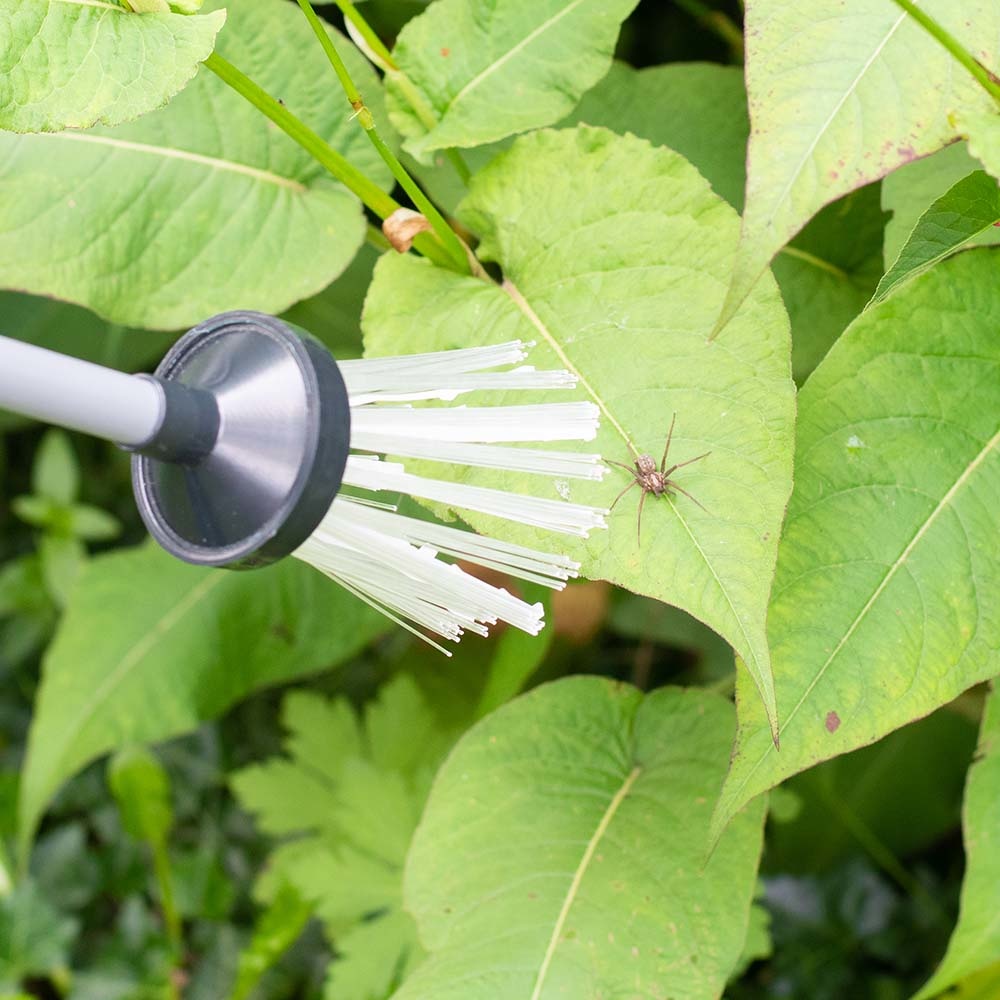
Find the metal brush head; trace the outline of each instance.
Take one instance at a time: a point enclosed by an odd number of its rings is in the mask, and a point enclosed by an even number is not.
[[[132,460],[133,486],[139,510],[150,533],[167,551],[190,563],[252,569],[272,562],[296,550],[318,526],[339,489],[350,446],[350,413],[346,388],[336,363],[320,342],[273,317],[256,312],[236,311],[214,316],[182,336],[157,368],[155,378],[165,386],[166,413],[156,440],[145,444]]]

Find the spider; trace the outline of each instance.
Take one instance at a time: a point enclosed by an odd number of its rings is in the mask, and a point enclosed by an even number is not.
[[[672,496],[675,491],[683,494],[699,506],[703,511],[707,509],[696,499],[668,477],[678,469],[707,457],[709,452],[673,465],[667,470],[666,463],[677,413],[672,418],[661,462],[658,469],[651,455],[643,454],[637,456],[633,467],[617,461],[604,459],[607,463],[622,468],[633,476],[633,480],[617,496],[609,509],[609,514],[623,496],[634,486],[638,485],[641,489],[637,518],[637,542],[641,545],[641,517],[645,498],[650,494],[657,498],[663,495]]]

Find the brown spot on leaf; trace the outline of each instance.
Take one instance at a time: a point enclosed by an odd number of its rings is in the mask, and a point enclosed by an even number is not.
[[[840,718],[836,711],[832,711],[827,714],[825,721],[825,726],[828,732],[833,733],[838,729],[841,723]]]
[[[448,57],[450,54],[450,48],[446,47],[442,47],[440,50],[441,57]]]

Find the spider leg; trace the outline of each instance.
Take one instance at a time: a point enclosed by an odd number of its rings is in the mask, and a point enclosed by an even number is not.
[[[639,503],[637,518],[637,545],[641,547],[641,518],[645,499],[648,494],[644,489],[641,495]]]
[[[662,473],[665,467],[666,459],[670,446],[676,418],[676,412],[674,412],[668,434],[663,454],[660,465],[660,472]]]
[[[664,476],[669,477],[675,470],[691,464],[700,460],[710,455],[712,452],[708,452],[696,457],[674,465],[663,473]]]
[[[691,500],[700,508],[707,513],[710,513],[705,506],[701,503],[687,491],[671,481],[670,486],[671,489],[681,493]]]
[[[637,480],[633,480],[633,482],[629,483],[617,496],[609,508],[609,514],[618,502],[633,486],[639,485]]]
[[[620,467],[634,476],[635,472],[633,468],[625,464],[618,461],[602,458],[602,461],[608,464]]]

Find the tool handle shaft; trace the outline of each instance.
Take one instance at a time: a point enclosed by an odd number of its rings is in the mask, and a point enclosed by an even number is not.
[[[0,406],[29,417],[83,432],[127,446],[139,446],[153,438],[163,421],[164,397],[161,388],[152,380],[124,373],[19,341],[0,336]]]

